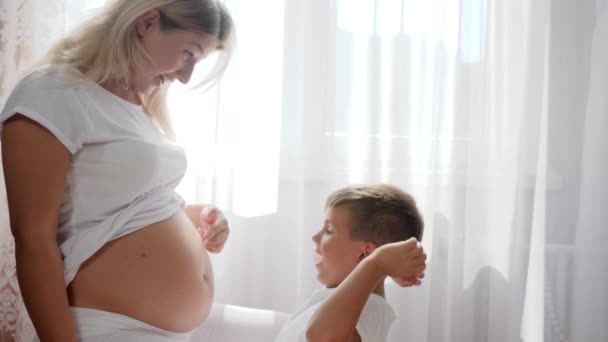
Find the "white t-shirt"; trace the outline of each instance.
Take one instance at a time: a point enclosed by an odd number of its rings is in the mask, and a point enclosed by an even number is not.
[[[185,173],[186,161],[183,149],[175,145],[162,134],[152,120],[139,106],[119,98],[93,82],[82,79],[80,72],[74,68],[49,65],[38,69],[21,81],[10,95],[0,115],[0,133],[5,121],[16,113],[20,113],[49,130],[71,152],[71,161],[65,191],[59,212],[58,243],[64,259],[65,279],[66,286],[72,281],[81,265],[107,242],[128,234],[150,224],[166,219],[180,210],[184,203],[181,197],[174,190]]]
[[[393,310],[384,298],[375,294],[371,294],[364,307],[357,323],[356,329],[361,338],[362,342],[385,342],[390,326],[396,317]],[[284,325],[274,342],[306,342],[305,336],[308,323],[321,304],[331,293],[334,289],[323,288],[315,292],[311,297],[305,306],[296,311],[288,320]]]

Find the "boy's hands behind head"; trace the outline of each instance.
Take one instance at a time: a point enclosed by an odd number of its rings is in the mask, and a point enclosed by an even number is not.
[[[424,277],[424,273],[420,273],[420,274],[409,276],[411,277],[403,278],[392,278],[399,286],[403,287],[407,287],[416,286],[420,285],[422,280]]]
[[[407,239],[409,240],[387,244],[377,248],[374,252],[377,263],[384,275],[388,276],[393,278],[395,282],[401,286],[406,286],[419,285],[421,279],[424,275],[423,273],[426,268],[426,254],[421,243],[414,238]]]

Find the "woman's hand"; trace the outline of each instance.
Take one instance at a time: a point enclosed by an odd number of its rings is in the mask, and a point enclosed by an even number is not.
[[[203,244],[208,251],[212,253],[217,253],[221,252],[227,240],[230,231],[228,223],[221,210],[213,206],[205,206],[200,212],[200,231]]]

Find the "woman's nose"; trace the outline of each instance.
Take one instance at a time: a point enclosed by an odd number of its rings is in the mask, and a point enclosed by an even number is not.
[[[176,78],[183,84],[187,84],[189,81],[191,77],[194,67],[194,63],[187,63],[177,72],[177,76]]]

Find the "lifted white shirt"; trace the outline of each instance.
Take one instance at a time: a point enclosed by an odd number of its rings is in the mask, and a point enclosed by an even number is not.
[[[89,258],[107,242],[133,232],[148,225],[168,218],[180,210],[184,203],[181,197],[174,190],[184,175],[186,167],[185,152],[165,137],[141,107],[120,98],[93,82],[84,80],[78,70],[65,66],[48,65],[36,70],[21,81],[10,95],[0,115],[0,130],[6,120],[18,113],[40,124],[52,133],[71,152],[71,161],[64,195],[59,214],[58,241],[64,260],[66,286],[73,280],[81,264]]]

